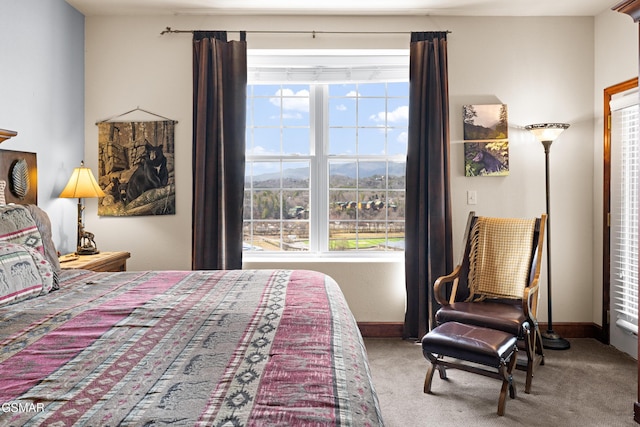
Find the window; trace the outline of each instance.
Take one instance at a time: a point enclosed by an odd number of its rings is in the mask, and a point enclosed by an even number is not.
[[[639,117],[637,88],[612,96],[611,104],[611,189],[611,275],[612,293],[617,325],[626,330],[637,334],[638,306],[638,196],[639,188],[640,148],[638,142],[638,133]]]
[[[401,66],[369,63],[353,65],[353,57],[345,57],[351,64],[344,67],[339,58],[323,59],[323,64],[329,63],[334,65],[295,67],[281,69],[250,67],[250,83],[247,89],[247,140],[244,206],[244,251],[265,251],[319,253],[342,252],[391,252],[404,250],[405,173],[409,91],[407,59]],[[268,76],[268,82],[262,82],[260,77]]]

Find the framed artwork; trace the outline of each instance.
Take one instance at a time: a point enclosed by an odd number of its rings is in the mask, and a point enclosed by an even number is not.
[[[491,104],[487,105],[463,105],[464,158],[465,176],[504,176],[509,174],[508,125],[507,105],[503,104]]]
[[[157,121],[125,122],[98,122],[99,135],[98,140],[98,158],[99,185],[107,196],[102,198],[98,206],[98,216],[121,216],[166,215],[175,214],[174,133],[175,121],[167,120]]]
[[[508,129],[507,106],[504,104],[492,104],[490,105],[463,105],[463,122],[464,140],[483,140],[508,139]]]
[[[479,176],[505,176],[509,174],[508,140],[500,140],[492,142],[484,142],[480,141],[464,143],[465,175],[470,177]]]

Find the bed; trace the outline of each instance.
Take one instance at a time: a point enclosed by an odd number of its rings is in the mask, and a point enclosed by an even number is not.
[[[60,269],[46,214],[35,205],[0,205],[0,410],[0,425],[103,426],[205,425],[210,426],[382,426],[383,422],[368,365],[366,351],[356,323],[335,280],[321,273],[301,270],[137,271],[110,273]]]

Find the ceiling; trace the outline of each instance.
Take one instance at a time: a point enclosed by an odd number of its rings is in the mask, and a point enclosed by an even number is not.
[[[505,16],[594,16],[617,5],[622,0],[65,0],[86,16],[99,15],[192,15],[247,14],[255,15],[276,14],[305,15],[309,14],[326,15],[386,15]]]

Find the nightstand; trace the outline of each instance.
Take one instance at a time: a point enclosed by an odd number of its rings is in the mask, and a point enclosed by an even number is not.
[[[59,257],[61,269],[81,269],[99,272],[111,272],[126,271],[126,260],[131,257],[129,252],[103,252],[93,255],[86,255],[72,256],[72,254]],[[68,261],[64,259],[68,259],[73,258]]]

